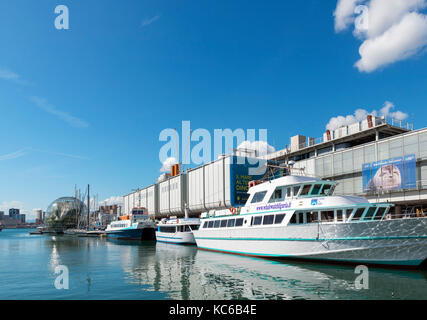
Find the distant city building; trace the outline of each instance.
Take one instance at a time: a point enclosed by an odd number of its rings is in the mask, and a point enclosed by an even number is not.
[[[18,216],[20,215],[20,209],[11,208],[10,210],[9,208],[9,217],[13,219],[18,220]]]
[[[26,215],[24,214],[18,214],[17,218],[15,219],[19,222],[17,223],[25,224],[26,220]]]
[[[112,214],[116,215],[121,213],[120,212],[121,207],[117,205],[107,205],[103,206],[99,206],[99,212],[105,214]]]
[[[0,220],[3,220],[4,218],[4,211],[0,211]]]
[[[44,220],[43,217],[43,211],[41,210],[35,210],[36,212],[36,224],[42,224]]]

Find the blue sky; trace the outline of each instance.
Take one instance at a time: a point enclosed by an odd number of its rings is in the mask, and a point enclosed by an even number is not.
[[[35,208],[45,209],[51,201],[61,196],[73,194],[74,185],[84,188],[89,183],[100,200],[126,194],[135,188],[152,184],[160,174],[159,150],[163,144],[158,137],[164,128],[180,128],[182,120],[190,120],[192,129],[204,128],[212,132],[217,128],[268,128],[268,143],[277,149],[282,149],[296,133],[320,138],[332,116],[353,114],[356,109],[379,110],[387,100],[407,114],[416,128],[425,128],[427,87],[427,57],[422,50],[412,56],[369,72],[360,71],[355,66],[362,40],[354,36],[351,29],[338,33],[334,27],[334,12],[338,1],[221,1],[130,1],[60,1],[0,0],[0,207],[20,206],[28,213]],[[55,8],[59,3],[69,7],[70,30],[58,30],[54,28]]]

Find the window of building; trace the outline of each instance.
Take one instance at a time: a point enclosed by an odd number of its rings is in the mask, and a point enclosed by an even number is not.
[[[234,227],[235,223],[235,219],[229,219],[227,223],[227,227]]]
[[[282,223],[283,220],[285,216],[285,214],[277,214],[275,217],[274,224],[278,224]]]
[[[308,195],[312,185],[304,185],[301,192],[300,196]]]
[[[259,192],[255,193],[251,201],[251,203],[255,203],[263,201],[264,198],[267,192],[268,191],[261,191],[263,192]]]
[[[274,219],[274,215],[265,215],[263,221],[263,225],[268,225],[273,224]]]

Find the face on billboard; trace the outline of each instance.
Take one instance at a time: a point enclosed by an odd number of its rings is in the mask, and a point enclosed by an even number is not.
[[[392,164],[388,164],[383,166],[378,169],[375,175],[372,179],[369,184],[370,189],[374,189],[391,190],[397,188],[401,186],[402,180],[400,171],[398,167]]]

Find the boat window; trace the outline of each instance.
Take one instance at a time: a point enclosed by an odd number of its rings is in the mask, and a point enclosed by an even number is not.
[[[386,210],[386,207],[379,207],[377,212],[376,213],[373,218],[373,220],[381,220]]]
[[[212,228],[214,223],[213,221],[209,221],[208,228]]]
[[[365,208],[361,208],[357,209],[352,219],[352,221],[359,220],[360,220],[360,219],[363,214],[365,210]]]
[[[273,193],[269,201],[270,202],[276,202],[283,201],[284,199],[283,187],[277,187]]]
[[[306,219],[307,223],[315,223],[319,222],[319,216],[317,211],[312,211],[314,212],[307,212],[306,215]]]
[[[332,185],[330,184],[324,184],[321,192],[320,195],[328,195],[331,189]]]
[[[330,222],[334,221],[334,211],[321,211],[321,221],[324,222]]]
[[[350,220],[349,219],[351,215],[354,210],[355,209],[346,209],[346,220]]]
[[[295,223],[302,224],[304,223],[304,213],[302,212],[296,212],[296,218],[297,222]]]
[[[267,192],[268,191],[261,191],[263,192],[259,192],[255,193],[251,201],[251,203],[255,203],[263,201],[264,198]]]
[[[215,220],[214,223],[214,228],[219,228],[220,224],[220,220]]]
[[[206,220],[203,224],[202,228],[207,228],[208,223]]]
[[[302,186],[297,186],[293,187],[293,196],[296,197],[297,196],[299,191],[301,187]]]
[[[371,220],[377,208],[378,207],[370,207],[364,217],[363,220]]]
[[[175,233],[176,231],[176,230],[175,226],[163,226],[159,228],[161,230],[159,230],[160,232],[171,233]]]
[[[260,225],[262,221],[262,216],[255,216],[257,217],[253,217],[252,224],[253,225]]]
[[[184,230],[182,231],[186,232],[190,232],[191,230],[190,231],[190,226],[188,225],[183,226],[184,228]]]
[[[227,223],[227,221],[228,220],[224,219],[222,220],[221,221],[221,222],[220,226],[221,228],[226,227]]]
[[[190,225],[191,230],[193,230],[194,231],[199,229],[199,225]]]
[[[312,189],[310,194],[313,195],[318,195],[320,192],[322,185],[320,184],[315,184]]]
[[[294,213],[290,220],[289,224],[297,224],[297,213]]]
[[[243,225],[243,218],[238,218],[237,220],[236,218],[235,226],[238,227]]]
[[[301,192],[300,196],[308,195],[312,185],[311,184],[309,185],[304,185]]]
[[[343,220],[343,211],[341,210],[337,210],[336,213],[336,221],[338,222],[342,222]]]
[[[282,223],[283,220],[285,216],[285,214],[277,214],[275,217],[274,224],[278,224]]]
[[[263,225],[268,225],[273,224],[274,219],[274,215],[265,215],[263,221]]]
[[[235,223],[235,219],[229,219],[227,225],[227,227],[234,227]]]

